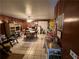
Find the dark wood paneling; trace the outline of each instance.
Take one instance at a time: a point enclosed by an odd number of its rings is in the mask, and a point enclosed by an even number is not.
[[[0,15],[0,20],[2,20],[6,22],[10,23],[14,21],[20,24],[20,26],[21,24],[23,29],[24,29],[27,27],[27,23],[25,19],[21,19],[15,18],[10,16]]]
[[[70,55],[69,56],[70,50],[71,48],[78,56],[79,54],[79,21],[75,21],[73,22],[67,22],[69,23],[65,22],[64,23],[64,29],[63,30],[61,42],[62,46],[62,53],[63,51],[62,55],[62,59],[72,59]],[[60,0],[57,5],[55,9],[56,17],[62,13],[64,12],[64,20],[67,18],[72,18],[74,21],[76,17],[77,18],[79,19],[79,0]]]
[[[55,14],[55,18],[57,18],[57,16],[61,15],[64,11],[63,12],[64,8],[63,10],[64,4],[62,0],[59,0],[57,3],[56,7],[55,8],[55,12],[54,10]]]
[[[65,22],[64,23],[64,27],[62,39],[61,41],[62,41],[63,55],[63,59],[72,59],[70,55],[69,56],[70,50],[71,48],[78,56],[79,54],[79,21],[75,21],[73,22],[67,22],[69,23]],[[63,9],[64,7],[64,15],[65,19],[64,20],[67,18],[72,18],[74,21],[75,19],[74,18],[79,18],[79,1],[75,0],[71,0],[73,1],[69,0],[71,1],[66,0],[62,2],[64,3],[64,5]]]

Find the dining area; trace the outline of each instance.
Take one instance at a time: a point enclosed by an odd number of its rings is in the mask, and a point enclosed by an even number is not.
[[[28,28],[30,27],[28,27],[24,32],[24,37],[25,35],[24,40],[28,41],[26,40],[29,40],[37,39],[37,28],[35,27]]]

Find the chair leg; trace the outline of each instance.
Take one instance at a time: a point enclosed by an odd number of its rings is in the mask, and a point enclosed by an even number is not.
[[[10,41],[10,45],[13,47],[12,41],[11,43]]]
[[[18,42],[18,40],[16,39],[17,44]]]

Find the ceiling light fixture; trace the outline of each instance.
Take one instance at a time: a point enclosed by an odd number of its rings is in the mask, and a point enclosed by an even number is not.
[[[33,21],[31,17],[32,16],[28,16],[27,18],[27,22],[32,22]]]
[[[32,22],[32,20],[30,19],[28,19],[27,22]]]

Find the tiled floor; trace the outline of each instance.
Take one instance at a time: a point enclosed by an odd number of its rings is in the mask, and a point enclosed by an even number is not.
[[[31,42],[27,41],[25,43],[24,38],[24,36],[21,37],[17,40],[19,40],[19,44],[16,45],[11,49],[13,53],[24,54],[24,55],[23,59],[47,59],[46,56],[46,54],[44,48],[43,49],[45,35],[41,34],[42,35],[38,35],[38,39],[34,41]]]

